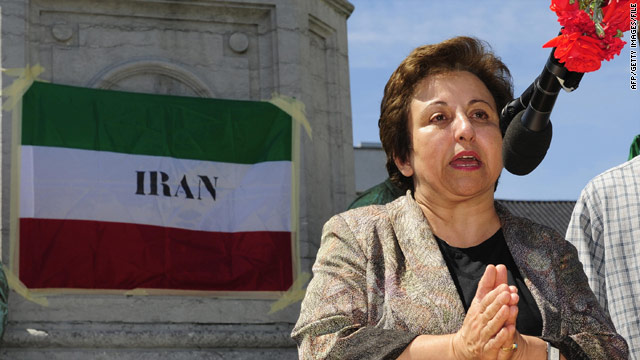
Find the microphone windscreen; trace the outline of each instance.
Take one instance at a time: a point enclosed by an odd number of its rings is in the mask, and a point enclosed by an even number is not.
[[[503,139],[503,145],[502,149],[504,166],[508,171],[515,175],[526,175],[533,171],[543,160],[550,145],[552,134],[552,126],[550,121],[542,131],[533,131],[526,128],[522,123],[522,117],[525,111],[521,111],[514,118],[509,125]]]

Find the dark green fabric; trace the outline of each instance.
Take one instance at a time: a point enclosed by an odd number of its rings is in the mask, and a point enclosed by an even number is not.
[[[4,272],[2,268],[2,263],[0,263],[0,340],[5,332],[7,326],[8,316],[8,296],[9,292],[8,283]]]
[[[638,156],[640,153],[640,135],[637,135],[634,139],[631,145],[630,150],[629,159],[627,160],[630,160],[636,156]]]
[[[22,128],[22,145],[57,147],[177,158],[232,163],[251,164],[269,161],[291,161],[292,120],[290,115],[269,102],[213,99],[136,93],[84,88],[40,82],[34,82],[23,97]]]
[[[360,195],[349,205],[348,209],[352,209],[364,206],[376,204],[382,205],[391,202],[400,196],[404,195],[401,189],[394,185],[388,177],[385,181],[366,190]]]

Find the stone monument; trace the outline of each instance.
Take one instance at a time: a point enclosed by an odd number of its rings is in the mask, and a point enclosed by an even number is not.
[[[275,93],[295,98],[304,103],[312,137],[301,131],[298,259],[297,280],[307,279],[319,244],[322,224],[332,215],[345,209],[355,195],[349,87],[346,21],[354,8],[347,0],[162,0],[56,0],[0,0],[2,33],[1,41],[2,69],[9,69],[2,75],[2,87],[6,88],[16,80],[17,69],[43,69],[29,73],[44,81],[82,87],[211,98],[267,100]],[[12,290],[9,301],[9,324],[0,348],[0,359],[292,359],[298,355],[289,334],[298,316],[300,295],[305,281],[297,281],[298,288],[282,295],[280,309],[273,311],[274,298],[160,295],[84,294],[65,293],[46,296],[46,307]],[[8,106],[8,94],[3,92],[1,176],[2,262],[10,268],[10,192],[12,152],[11,135],[15,116]]]

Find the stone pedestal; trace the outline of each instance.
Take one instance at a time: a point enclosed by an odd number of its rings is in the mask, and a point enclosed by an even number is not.
[[[0,0],[2,29],[1,50],[3,68],[23,68],[38,64],[45,68],[39,79],[56,83],[86,87],[163,94],[250,100],[269,100],[273,93],[294,97],[305,104],[312,136],[301,133],[299,267],[297,274],[309,272],[319,244],[322,224],[332,215],[345,209],[355,192],[349,90],[346,21],[354,7],[346,0],[237,0],[233,1],[69,0]],[[47,297],[48,306],[41,306],[12,291],[9,304],[9,325],[0,350],[0,359],[293,359],[298,355],[289,334],[299,312],[299,301],[276,312],[269,313],[276,298],[260,299],[241,299],[198,296],[146,296],[61,294]],[[7,96],[3,93],[1,178],[2,192],[2,262],[10,267],[10,201],[12,113],[5,108]],[[5,73],[1,79],[4,88],[16,79]]]

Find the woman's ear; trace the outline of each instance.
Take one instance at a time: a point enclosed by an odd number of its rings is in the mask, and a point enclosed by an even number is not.
[[[406,177],[412,177],[414,173],[413,169],[408,159],[406,160],[402,160],[398,157],[394,155],[394,162],[396,166],[402,174]]]

